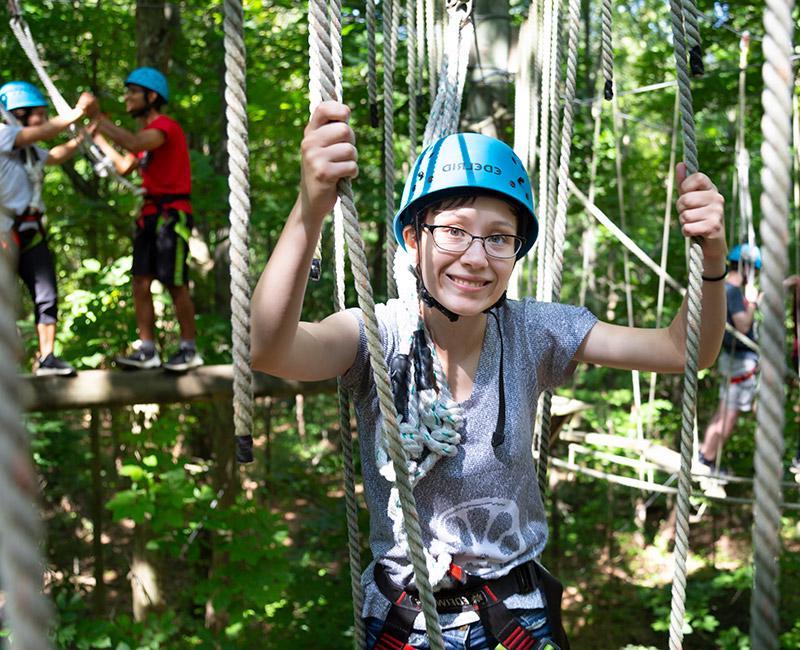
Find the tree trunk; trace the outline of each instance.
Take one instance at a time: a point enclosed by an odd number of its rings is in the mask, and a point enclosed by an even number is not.
[[[512,105],[510,75],[508,66],[511,50],[511,26],[508,0],[477,0],[474,10],[475,34],[479,50],[475,53],[476,59],[470,65],[469,82],[465,92],[463,116],[470,128],[493,137],[502,137],[512,118],[510,107]]]
[[[137,0],[136,17],[137,65],[154,67],[165,73],[169,70],[171,60],[172,48],[180,30],[180,13],[177,5],[163,0]]]

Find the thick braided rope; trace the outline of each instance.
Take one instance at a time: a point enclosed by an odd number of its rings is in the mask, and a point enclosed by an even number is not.
[[[531,88],[532,78],[533,53],[532,49],[536,2],[534,2],[529,9],[529,13],[520,27],[518,42],[518,68],[515,83],[514,108],[514,149],[527,169],[530,156],[528,149],[530,139],[531,113],[530,109],[532,92]]]
[[[425,7],[425,27],[427,46],[429,93],[431,104],[437,95],[438,79],[438,62],[437,41],[435,33],[436,29],[435,16],[435,4],[436,0],[426,0]]]
[[[225,92],[228,150],[230,220],[231,298],[232,323],[234,410],[234,425],[237,442],[237,461],[252,462],[253,382],[250,358],[249,221],[250,210],[249,187],[249,157],[245,87],[246,57],[243,33],[243,8],[241,0],[224,0]]]
[[[541,293],[539,300],[550,301],[552,281],[551,266],[553,247],[556,195],[556,184],[558,169],[556,155],[559,139],[558,129],[559,119],[559,98],[558,94],[560,62],[559,28],[561,0],[551,0],[552,10],[549,17],[550,22],[544,46],[549,51],[548,66],[545,70],[545,77],[548,88],[548,100],[542,102],[543,113],[549,114],[548,130],[542,132],[542,158],[539,177],[545,179],[544,183],[546,199],[540,198],[539,208],[546,216],[545,223],[540,226],[540,256],[538,262],[539,274],[537,278],[537,296]],[[547,391],[540,396],[538,414],[534,429],[534,438],[538,448],[537,467],[537,477],[541,493],[545,494],[546,486],[546,466],[549,456],[552,393]],[[548,151],[545,165],[544,151]]]
[[[703,76],[704,70],[702,55],[702,46],[698,23],[698,18],[699,12],[696,6],[695,0],[681,0],[684,18],[685,37],[688,42],[689,50],[689,66],[692,76]]]
[[[691,467],[693,456],[693,435],[696,406],[697,380],[697,360],[698,356],[702,290],[701,279],[703,265],[702,250],[698,242],[692,240],[689,251],[689,284],[687,294],[688,313],[681,429],[681,462],[678,483],[678,492],[676,514],[675,566],[672,587],[670,622],[670,650],[678,650],[682,645],[685,608],[689,521],[689,499],[691,492]],[[672,29],[679,91],[685,162],[688,175],[697,172],[698,165],[694,123],[692,95],[688,68],[681,0],[670,0]]]
[[[416,72],[417,82],[417,92],[420,99],[424,92],[424,77],[427,64],[426,61],[426,44],[425,17],[426,5],[425,0],[416,0],[416,7],[415,11],[416,19],[416,27],[415,31],[417,48],[416,53],[417,68]]]
[[[367,51],[368,57],[367,85],[371,124],[373,128],[377,128],[379,120],[377,101],[377,86],[376,53],[375,36],[376,38],[375,0],[366,0]]]
[[[443,55],[438,88],[430,113],[423,138],[423,147],[438,139],[455,132],[458,127],[463,89],[465,83],[469,52],[473,44],[474,28],[472,21],[472,1],[448,0],[448,23],[445,41],[448,45],[448,49]]]
[[[384,113],[383,118],[384,154],[383,159],[384,175],[385,227],[385,263],[387,283],[387,293],[389,298],[397,298],[397,287],[394,276],[394,259],[397,249],[397,244],[393,230],[395,181],[394,130],[394,75],[396,64],[396,53],[398,38],[398,22],[399,7],[396,0],[383,0],[383,29],[384,33],[383,44],[383,105]]]
[[[8,4],[11,17],[10,26],[17,40],[33,67],[59,115],[63,115],[71,112],[71,107],[55,85],[48,73],[38,53],[36,44],[29,26],[22,16],[18,3],[14,0],[9,0]],[[92,144],[91,137],[83,126],[76,125],[70,125],[70,131],[73,136],[82,136],[80,148],[92,162],[94,172],[101,177],[113,176],[115,182],[132,193],[138,195],[143,193],[143,189],[138,187],[116,172],[113,163],[99,148]]]
[[[601,10],[601,62],[604,79],[604,87],[603,92],[605,100],[611,100],[613,96],[613,48],[612,25],[612,6],[613,0],[603,0]]]
[[[550,77],[552,49],[550,45],[551,37],[552,18],[555,0],[544,0],[544,12],[542,20],[540,45],[541,61],[541,89],[540,146],[539,150],[538,171],[539,181],[538,194],[539,200],[538,204],[539,236],[537,243],[538,254],[537,265],[537,289],[536,296],[537,300],[543,300],[545,295],[544,277],[546,273],[547,223],[551,216],[547,211],[548,199],[548,185],[550,126],[550,98],[551,90]]]
[[[417,51],[417,17],[416,12],[417,0],[406,0],[405,6],[407,54],[407,80],[409,111],[409,163],[413,164],[417,154],[418,129],[417,106],[419,91]]]
[[[563,251],[566,234],[567,211],[569,199],[569,190],[568,186],[573,126],[577,65],[577,54],[580,24],[580,0],[569,0],[567,58],[566,82],[564,88],[564,102],[560,143],[557,196],[553,233],[553,255],[551,265],[552,291],[548,301],[557,301],[560,297],[564,256]],[[546,492],[549,455],[550,431],[550,410],[552,398],[552,391],[547,391],[540,405],[542,412],[542,425],[539,440],[538,468],[537,477],[542,497]]]
[[[764,163],[761,176],[763,189],[760,200],[762,215],[760,233],[764,254],[764,262],[761,280],[764,291],[760,397],[756,438],[753,541],[755,574],[751,606],[751,647],[767,650],[778,649],[779,615],[779,574],[782,458],[784,446],[785,361],[783,348],[785,333],[784,289],[782,283],[788,272],[788,227],[792,161],[790,151],[791,100],[793,76],[791,62],[794,0],[767,0],[763,21],[765,26],[762,104],[764,112],[761,123],[763,138],[761,152]]]
[[[0,358],[6,360],[0,369],[0,509],[0,568],[6,600],[5,621],[11,632],[15,647],[27,650],[43,650],[51,647],[48,636],[52,614],[49,602],[42,593],[42,561],[39,547],[44,534],[35,502],[37,480],[32,466],[27,431],[21,423],[20,393],[16,364],[12,362],[19,354],[17,332],[14,316],[17,303],[15,271],[16,261],[10,253],[15,247],[5,233],[0,235],[0,317]]]
[[[543,13],[541,0],[534,0],[530,8],[534,13],[531,19],[532,45],[532,51],[534,59],[533,68],[533,77],[531,85],[531,101],[530,105],[531,123],[529,138],[527,148],[530,156],[526,162],[528,172],[532,175],[535,170],[538,155],[537,146],[540,115],[540,102],[542,73],[541,56],[541,48],[542,36],[541,29]],[[532,247],[529,257],[535,253]]]
[[[339,404],[340,428],[340,442],[342,447],[343,469],[343,481],[344,485],[352,600],[354,617],[354,647],[359,650],[364,647],[366,638],[364,621],[361,615],[364,597],[361,582],[361,560],[360,541],[361,537],[358,522],[358,505],[355,492],[355,465],[353,455],[353,442],[350,421],[350,407],[348,395],[341,382],[341,378],[337,378],[337,389]],[[345,241],[343,219],[341,205],[338,201],[334,209],[334,263],[335,275],[334,308],[337,312],[345,309]]]
[[[562,0],[556,0],[552,17],[553,23],[551,30],[551,69],[550,116],[548,178],[548,216],[546,245],[546,253],[545,296],[550,296],[552,292],[552,263],[553,255],[558,173],[559,161],[557,155],[560,139],[561,107],[561,74],[563,51],[561,44],[561,24]]]
[[[427,573],[421,530],[412,489],[406,469],[406,458],[399,432],[397,414],[394,406],[387,365],[383,353],[369,278],[368,263],[359,229],[358,218],[350,182],[345,179],[339,182],[339,194],[344,222],[344,229],[359,305],[363,313],[371,366],[376,387],[383,421],[384,434],[389,440],[389,453],[396,470],[398,490],[410,555],[431,646],[438,650],[444,647],[434,599]],[[310,38],[316,39],[319,44],[319,76],[322,99],[337,99],[333,65],[330,49],[325,49],[326,30],[320,27],[331,20],[325,0],[312,0],[309,5]],[[342,39],[340,32],[334,35],[336,39]]]

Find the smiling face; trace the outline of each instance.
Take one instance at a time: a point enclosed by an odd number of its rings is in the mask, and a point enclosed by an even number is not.
[[[450,252],[439,249],[435,244],[430,230],[423,228],[419,247],[413,226],[408,225],[404,231],[405,244],[420,266],[425,287],[446,308],[462,316],[478,315],[498,301],[507,287],[515,262],[515,257],[500,259],[487,255],[481,240],[474,240],[465,252]],[[435,226],[452,226],[482,238],[491,235],[516,235],[518,230],[518,217],[507,202],[491,196],[479,196],[463,205],[427,211],[424,223]]]

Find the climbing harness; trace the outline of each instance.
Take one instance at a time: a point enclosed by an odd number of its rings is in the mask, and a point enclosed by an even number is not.
[[[530,561],[515,567],[506,575],[496,579],[484,580],[468,573],[461,567],[451,562],[447,574],[456,587],[439,590],[435,595],[438,614],[449,614],[473,611],[477,613],[486,631],[505,648],[516,650],[546,650],[552,648],[567,650],[569,646],[561,622],[560,607],[563,588],[560,583],[538,563]],[[378,650],[395,650],[410,648],[407,644],[414,628],[414,622],[421,611],[416,589],[394,584],[383,564],[377,563],[374,570],[375,583],[385,598],[392,603],[374,647]],[[529,631],[502,601],[513,595],[530,593],[540,588],[545,600],[553,637],[559,645],[538,637],[535,631]]]

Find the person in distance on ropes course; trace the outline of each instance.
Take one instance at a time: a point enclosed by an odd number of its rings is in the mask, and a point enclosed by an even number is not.
[[[704,433],[703,441],[698,452],[698,459],[703,466],[716,473],[718,452],[732,433],[740,413],[752,411],[757,385],[758,353],[748,347],[727,330],[724,335],[718,366],[722,379],[718,406]],[[755,342],[754,323],[755,316],[761,296],[756,285],[752,280],[762,265],[760,250],[747,244],[735,245],[729,255],[729,271],[725,284],[727,304],[727,322],[742,335]]]
[[[39,351],[32,370],[38,376],[52,375],[73,376],[77,373],[72,366],[54,354],[58,300],[54,259],[49,249],[44,224],[44,205],[42,199],[42,188],[45,165],[61,164],[74,156],[80,144],[80,136],[47,150],[37,146],[36,142],[50,140],[86,116],[95,98],[90,93],[83,93],[71,113],[47,119],[48,102],[37,87],[27,81],[9,81],[0,88],[0,102],[4,110],[4,119],[0,125],[0,234],[11,233],[10,239],[17,248],[19,274],[32,296]]]
[[[800,275],[793,275],[785,280],[784,284],[788,289],[792,302],[793,327],[791,361],[793,373],[800,373]],[[790,466],[790,472],[795,475],[796,480],[800,483],[800,403],[796,398],[792,409],[796,425],[795,429],[798,436],[798,448]],[[790,391],[800,389],[800,378],[795,374]]]
[[[102,138],[98,138],[98,144],[114,162],[118,173],[127,174],[138,168],[145,192],[145,201],[137,221],[133,245],[133,293],[139,339],[134,343],[132,355],[116,357],[116,363],[124,368],[135,369],[157,368],[162,364],[155,343],[155,316],[151,285],[156,278],[167,287],[173,301],[180,329],[179,350],[162,365],[166,370],[182,372],[201,366],[203,361],[196,348],[195,310],[188,283],[189,241],[193,227],[190,160],[185,135],[178,122],[161,112],[169,99],[168,83],[163,74],[154,68],[140,67],[130,73],[125,82],[125,105],[127,113],[138,120],[141,128],[135,133],[117,125],[97,109],[96,130],[127,152],[124,156]]]
[[[504,142],[482,135],[462,132],[437,140],[422,152],[410,172],[394,223],[395,236],[407,255],[399,265],[398,285],[404,272],[420,293],[376,306],[382,350],[392,374],[394,400],[399,411],[430,575],[445,636],[460,648],[492,648],[512,637],[525,640],[525,647],[568,647],[560,620],[560,584],[533,560],[543,552],[547,536],[546,518],[531,454],[533,428],[539,394],[566,381],[577,362],[661,372],[683,372],[687,303],[668,327],[656,330],[624,327],[601,322],[585,308],[504,298],[515,263],[534,245],[538,229],[531,186],[522,162]],[[336,313],[319,322],[300,322],[309,269],[323,221],[335,204],[339,179],[356,177],[359,168],[348,106],[328,101],[318,105],[304,132],[300,193],[255,290],[252,305],[252,366],[285,379],[318,380],[342,376],[357,411],[366,500],[371,516],[371,547],[374,559],[363,576],[368,647],[428,647],[394,483],[394,470],[382,441],[378,396],[371,376],[364,318],[359,308]],[[708,368],[717,356],[725,322],[723,198],[704,174],[687,176],[680,165],[678,209],[684,235],[701,237],[706,260],[699,365]]]

